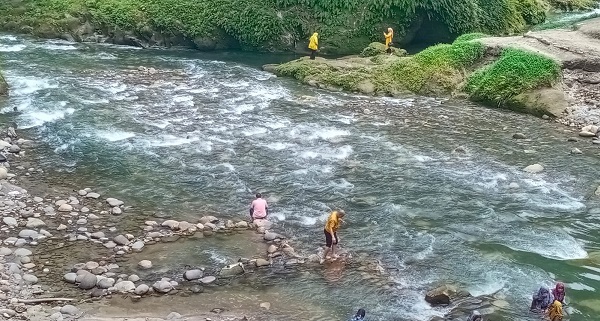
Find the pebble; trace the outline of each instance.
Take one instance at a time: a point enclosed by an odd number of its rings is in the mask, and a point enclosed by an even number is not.
[[[99,267],[101,265],[97,262],[93,261],[88,261],[90,262],[85,263],[85,269],[90,270],[92,270]]]
[[[88,193],[85,195],[87,198],[98,199],[100,196],[100,194],[96,193],[91,192],[93,193]]]
[[[74,316],[78,315],[80,312],[80,310],[76,307],[72,305],[66,305],[62,307],[61,306],[60,311],[61,313],[69,315]]]
[[[14,251],[14,255],[18,257],[23,257],[32,255],[32,252],[30,250],[22,248],[20,248]]]
[[[105,233],[100,231],[99,232],[95,232],[90,235],[92,238],[96,239],[100,239],[105,238]]]
[[[138,295],[142,295],[146,294],[150,290],[149,286],[145,284],[141,284],[135,288],[134,293]]]
[[[83,190],[79,190],[78,193],[80,196],[85,196],[89,193],[87,191]]]
[[[63,204],[59,206],[58,211],[61,212],[70,212],[74,209],[73,208],[71,205],[67,204]]]
[[[64,281],[74,284],[76,281],[77,274],[75,273],[66,273],[63,277]]]
[[[61,231],[67,229],[67,226],[63,224],[60,224],[57,228],[58,231]]]
[[[117,289],[116,290],[122,293],[125,293],[134,291],[136,288],[136,287],[133,282],[129,281],[120,281],[122,282],[118,282],[113,286]]]
[[[117,235],[113,240],[116,244],[120,245],[122,246],[127,245],[131,242],[123,235]]]
[[[122,214],[122,212],[121,208],[117,207],[113,207],[111,210],[111,213],[114,215],[118,215]]]
[[[210,284],[216,281],[216,277],[212,276],[208,276],[201,278],[200,281],[203,284]]]
[[[145,245],[143,241],[137,241],[131,245],[131,249],[134,251],[139,252],[143,249]]]
[[[89,220],[97,220],[101,218],[94,214],[89,214],[88,217]]]
[[[1,247],[0,250],[0,256],[7,256],[12,254],[14,252],[10,249],[5,247]]]
[[[140,277],[134,274],[133,274],[129,276],[128,279],[129,281],[134,282],[138,282],[140,279]]]
[[[27,222],[26,225],[27,228],[38,228],[46,225],[43,221],[37,218],[33,218],[29,217]]]
[[[124,204],[124,202],[119,200],[115,198],[107,198],[106,201],[111,207],[116,207],[120,206]]]
[[[148,260],[143,260],[138,263],[138,267],[142,268],[143,269],[148,269],[152,268],[152,262]]]
[[[12,217],[4,217],[3,220],[4,223],[10,227],[17,227],[18,225],[18,223],[16,219]]]
[[[84,218],[80,218],[82,219],[78,219],[76,222],[77,225],[83,225],[87,224],[87,220]]]

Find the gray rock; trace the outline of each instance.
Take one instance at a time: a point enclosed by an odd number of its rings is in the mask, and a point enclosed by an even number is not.
[[[66,305],[60,308],[60,312],[63,314],[74,316],[78,315],[80,312],[80,310],[76,307],[72,305]]]
[[[111,207],[116,207],[120,206],[124,204],[124,202],[119,200],[115,198],[107,198],[106,201]]]
[[[81,218],[77,220],[76,223],[78,225],[83,225],[87,224],[87,220],[85,218]]]
[[[4,217],[3,220],[4,223],[10,227],[17,227],[18,225],[18,223],[16,219],[12,217]]]
[[[0,250],[0,256],[7,256],[12,254],[14,252],[10,249],[5,247],[1,247]]]
[[[111,210],[111,213],[114,215],[118,215],[122,214],[122,212],[121,208],[117,207],[113,207]]]
[[[1,310],[0,308],[0,315],[4,315],[10,317],[12,317],[16,315],[16,311],[15,311],[11,309],[2,308]]]
[[[458,292],[456,288],[450,285],[444,285],[435,289],[428,291],[425,297],[425,301],[429,303],[429,304],[433,306],[444,305],[448,305],[454,297],[456,297]]]
[[[235,227],[237,228],[241,228],[244,229],[249,227],[248,223],[244,221],[240,221],[240,222],[235,223]]]
[[[137,275],[133,274],[129,276],[128,279],[130,281],[134,282],[138,282],[140,279],[141,278]]]
[[[34,229],[45,226],[47,225],[41,220],[37,218],[34,218],[30,217],[27,222],[26,225],[27,228],[32,228]]]
[[[263,228],[266,230],[270,229],[272,226],[272,222],[269,221],[264,219],[257,219],[253,221],[253,224],[258,228]]]
[[[539,173],[543,171],[544,169],[544,167],[542,165],[538,164],[534,164],[528,166],[523,169],[525,172],[532,173]]]
[[[15,246],[17,247],[21,247],[27,244],[27,241],[24,239],[20,238],[15,242]],[[33,242],[32,243],[33,245]]]
[[[79,190],[78,193],[80,196],[86,196],[88,192],[84,190]]]
[[[99,267],[100,266],[98,262],[92,261],[88,261],[90,262],[85,263],[85,269],[90,270],[92,270]]]
[[[79,270],[85,272],[77,277],[79,283],[78,287],[81,289],[85,289],[85,290],[94,288],[96,286],[97,282],[97,276],[89,272],[83,270]]]
[[[32,254],[33,253],[29,250],[24,248],[20,248],[14,251],[14,255],[18,257],[31,256]]]
[[[131,249],[134,251],[139,252],[144,248],[145,244],[143,241],[137,241],[131,245]]]
[[[37,231],[28,229],[24,229],[19,232],[19,237],[24,238],[37,239],[39,235],[39,234]]]
[[[104,246],[109,249],[112,249],[116,247],[117,245],[116,243],[112,241],[107,241],[109,242],[104,243]]]
[[[527,138],[524,134],[520,133],[517,133],[513,134],[512,138],[517,139],[525,139]]]
[[[33,200],[35,203],[39,203],[43,202],[43,198],[39,197],[34,197]]]
[[[193,293],[203,293],[204,291],[204,287],[200,285],[194,284],[196,285],[194,285],[190,287],[190,291]]]
[[[207,223],[215,223],[219,221],[216,217],[212,216],[204,216],[198,221],[202,224],[205,225]]]
[[[14,245],[18,239],[15,237],[9,237],[5,239],[3,243],[7,245]]]
[[[179,222],[174,220],[165,220],[161,225],[161,226],[171,228],[169,229],[175,230],[179,228]]]
[[[77,274],[75,273],[67,273],[63,276],[63,280],[69,283],[74,284],[76,282]]]
[[[154,290],[160,293],[166,293],[170,292],[173,288],[170,282],[169,282],[165,280],[161,280],[154,283],[152,287],[153,287]]]
[[[270,265],[270,262],[264,259],[260,258],[256,260],[255,263],[257,267],[268,266]]]
[[[150,290],[149,286],[145,284],[141,284],[135,288],[134,293],[138,295],[142,295],[146,294]]]
[[[6,168],[2,167],[0,167],[0,180],[4,180],[4,179],[8,178],[8,172]],[[3,154],[2,156],[4,156]]]
[[[24,281],[28,283],[29,284],[37,284],[38,282],[38,278],[34,275],[28,274],[24,274],[22,277]]]
[[[11,145],[9,149],[9,152],[14,153],[18,153],[22,150],[21,149],[18,145]]]
[[[67,204],[63,204],[59,206],[58,211],[61,212],[70,212],[74,209],[73,208],[71,205]]]
[[[216,277],[212,276],[208,276],[201,278],[200,281],[203,284],[210,284],[216,281]]]
[[[280,237],[277,233],[273,233],[273,232],[268,231],[263,235],[264,240],[268,241],[272,241]]]
[[[100,196],[100,194],[91,192],[91,194],[89,191],[89,193],[85,195],[88,198],[94,199],[98,199]]]
[[[189,270],[185,272],[183,276],[185,280],[191,281],[189,280],[195,280],[199,279],[203,277],[203,271],[199,269],[195,269],[193,270]]]
[[[231,277],[239,275],[244,274],[245,271],[243,266],[240,262],[235,264],[229,265],[225,267],[223,267],[219,273],[220,276],[225,277]]]
[[[189,230],[192,227],[194,227],[194,225],[186,221],[181,221],[180,223],[179,221],[178,228],[179,230],[184,232]]]
[[[583,153],[580,149],[576,148],[573,148],[570,153],[573,154],[583,154]]]
[[[268,253],[270,254],[274,253],[278,250],[277,246],[276,246],[272,244],[272,245],[269,246],[267,250]]]
[[[123,246],[127,245],[131,242],[123,235],[118,235],[112,240],[117,244]]]
[[[178,320],[182,318],[181,314],[175,312],[171,312],[167,317],[167,320]]]
[[[92,237],[90,238],[99,239],[105,238],[105,233],[100,231],[99,232],[95,232],[90,235]]]
[[[114,286],[117,291],[123,293],[131,292],[135,290],[137,288],[136,287],[133,282],[129,281],[123,281],[116,283]]]
[[[142,269],[148,269],[152,268],[152,262],[149,260],[143,260],[138,263],[138,267]]]
[[[63,224],[60,224],[57,228],[58,231],[66,230],[67,228],[67,226]]]
[[[579,136],[584,137],[594,137],[597,135],[594,133],[585,131],[581,131],[579,134]]]

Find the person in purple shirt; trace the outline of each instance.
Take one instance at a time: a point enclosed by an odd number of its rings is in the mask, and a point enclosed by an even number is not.
[[[256,199],[251,203],[250,211],[251,221],[255,219],[264,219],[267,217],[268,213],[268,205],[266,201],[262,197],[261,193],[257,193],[256,195]]]

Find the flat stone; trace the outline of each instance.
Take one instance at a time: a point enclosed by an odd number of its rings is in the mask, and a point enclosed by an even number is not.
[[[270,262],[264,259],[260,258],[258,259],[257,259],[255,263],[257,267],[268,266],[270,265]]]
[[[109,249],[112,249],[116,247],[117,245],[116,243],[112,241],[107,241],[109,242],[104,243],[104,246]]]
[[[34,284],[38,283],[38,278],[34,275],[28,274],[24,274],[22,277],[24,281],[28,283],[29,284]]]
[[[199,279],[203,277],[203,271],[199,269],[195,269],[193,270],[189,270],[185,272],[183,276],[185,280],[191,281],[189,280],[195,280]]]
[[[79,190],[78,193],[80,196],[85,196],[89,193],[87,191],[83,190]]]
[[[210,284],[216,281],[216,277],[214,276],[206,276],[202,278],[201,277],[200,282],[203,284]]]
[[[80,218],[82,219],[78,219],[76,222],[77,225],[83,225],[87,224],[87,220],[84,218]]]
[[[71,205],[67,204],[63,204],[59,206],[58,211],[61,212],[70,212],[74,209],[73,208]]]
[[[127,245],[131,242],[123,235],[118,235],[112,240],[117,244],[123,246]]]
[[[14,255],[18,257],[31,256],[32,254],[33,253],[29,250],[24,248],[20,248],[14,251]]]
[[[89,220],[97,220],[101,218],[94,214],[89,214],[88,217]]]
[[[18,223],[16,219],[12,217],[4,217],[3,220],[4,223],[10,227],[17,227],[18,225]]]
[[[596,134],[591,132],[585,131],[581,131],[579,134],[579,136],[584,137],[595,137],[596,135]]]
[[[92,237],[90,238],[99,239],[105,238],[105,233],[100,231],[99,232],[95,232],[90,235]]]
[[[9,237],[5,239],[3,243],[7,245],[15,245],[15,244],[18,239],[15,237]]]
[[[100,194],[92,192],[91,193],[87,193],[85,196],[88,198],[94,199],[98,199],[100,196]]]
[[[115,198],[107,198],[106,201],[111,207],[118,207],[124,204],[124,202]]]
[[[136,288],[136,287],[133,282],[129,281],[123,281],[116,283],[114,286],[118,292],[125,293],[129,292],[133,292]]]
[[[0,315],[11,317],[15,316],[16,315],[16,311],[12,310],[13,309],[0,308]]]
[[[142,268],[143,269],[148,269],[152,268],[152,262],[149,260],[143,260],[138,263],[138,267]]]
[[[70,283],[74,284],[76,281],[77,274],[75,273],[67,273],[63,276],[63,280],[69,283]]]
[[[141,284],[135,288],[134,293],[138,295],[142,295],[146,294],[150,290],[149,286],[145,284]]]

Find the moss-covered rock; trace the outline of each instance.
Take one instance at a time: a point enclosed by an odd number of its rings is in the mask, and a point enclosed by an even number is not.
[[[387,54],[385,44],[377,42],[373,42],[363,49],[360,54],[361,57],[372,57],[380,55]],[[406,50],[393,47],[391,47],[392,54],[399,57],[402,57],[407,55],[407,51]]]

